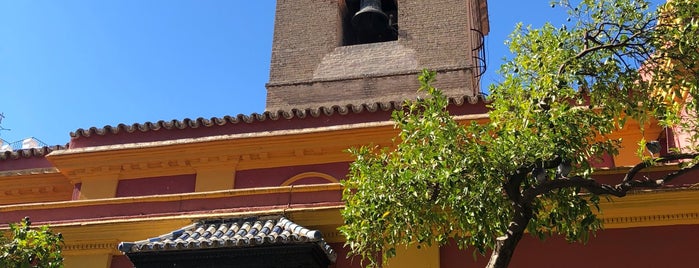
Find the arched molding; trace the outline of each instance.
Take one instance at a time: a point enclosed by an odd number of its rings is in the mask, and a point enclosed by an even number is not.
[[[298,181],[303,179],[310,178],[321,178],[326,180],[330,183],[339,183],[339,180],[329,174],[317,172],[305,172],[294,176],[288,179],[281,184],[281,186],[289,186]]]

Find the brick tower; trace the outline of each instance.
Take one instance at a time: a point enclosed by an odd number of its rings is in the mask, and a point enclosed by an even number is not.
[[[270,78],[267,88],[266,110],[273,111],[281,109],[300,108],[393,101],[399,101],[416,97],[417,75],[422,68],[438,71],[436,86],[451,96],[476,95],[479,91],[478,78],[484,70],[483,37],[489,30],[486,0],[277,0]]]

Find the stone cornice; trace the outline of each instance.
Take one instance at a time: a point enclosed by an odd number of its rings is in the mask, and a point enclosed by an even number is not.
[[[318,78],[309,80],[307,79],[291,81],[278,81],[270,82],[265,85],[268,87],[280,87],[287,86],[304,85],[317,83],[332,82],[352,80],[361,80],[369,78],[389,78],[397,76],[416,76],[422,71],[418,69],[412,69],[414,70],[391,71],[385,73],[368,75],[364,74],[360,74],[340,77]],[[469,70],[474,67],[470,65],[455,65],[431,69],[438,73],[457,71]],[[484,102],[484,97],[481,95],[472,96],[473,100],[482,99]],[[395,41],[391,42],[381,43],[383,44],[399,44]],[[342,49],[345,47],[340,47],[337,49]]]

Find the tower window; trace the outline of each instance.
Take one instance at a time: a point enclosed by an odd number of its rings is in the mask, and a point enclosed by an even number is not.
[[[396,0],[345,0],[346,7],[343,18],[343,45],[352,45],[391,41],[397,40],[398,34],[398,30],[397,5]]]

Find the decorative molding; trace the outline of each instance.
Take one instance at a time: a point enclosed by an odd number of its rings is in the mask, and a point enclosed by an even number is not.
[[[175,194],[140,196],[97,199],[39,203],[7,205],[0,206],[0,212],[42,209],[94,206],[99,205],[128,204],[136,204],[150,202],[161,202],[191,200],[221,198],[236,196],[244,196],[268,194],[283,193],[317,192],[324,191],[340,191],[342,188],[339,183],[329,183],[327,184],[301,185],[291,186],[268,187],[224,190],[205,192],[196,192]]]
[[[79,183],[83,177],[99,177],[112,173],[119,174],[119,179],[127,179],[195,173],[197,168],[203,168],[223,166],[235,166],[239,170],[277,167],[282,166],[318,164],[336,162],[351,161],[352,157],[343,150],[351,147],[365,145],[370,143],[389,146],[396,133],[392,121],[371,122],[311,128],[222,135],[161,141],[106,145],[53,151],[47,158],[74,183]],[[456,116],[458,121],[484,120],[488,116],[484,114]]]
[[[175,147],[191,145],[201,148],[202,143],[209,143],[220,142],[229,143],[236,140],[257,139],[263,138],[264,139],[280,137],[296,136],[309,134],[311,135],[321,133],[332,133],[340,131],[372,130],[378,127],[388,127],[392,128],[395,123],[390,121],[381,121],[361,123],[347,124],[332,126],[286,130],[280,130],[261,132],[222,135],[193,138],[188,138],[173,140],[133,143],[88,147],[54,151],[47,156],[50,158],[56,158],[60,156],[96,153],[111,152],[136,149],[147,149],[169,147],[175,146]],[[487,117],[486,113],[481,116]]]
[[[88,147],[54,151],[46,157],[75,185],[85,179],[116,176],[121,180],[197,173],[209,169],[216,169],[234,167],[238,170],[245,170],[298,165],[308,165],[352,161],[352,156],[344,151],[348,148],[372,143],[389,146],[396,132],[391,121],[382,121],[313,128],[237,134],[148,142]],[[472,115],[459,120],[472,120],[483,117],[483,115]]]
[[[623,228],[676,225],[685,224],[699,224],[699,189],[690,188],[684,188],[648,190],[631,192],[625,198],[612,198],[607,201],[600,202],[601,212],[600,218],[604,224],[605,228]]]
[[[645,215],[632,216],[620,217],[615,217],[603,218],[602,220],[605,225],[609,225],[618,224],[627,225],[637,223],[659,223],[666,222],[689,221],[699,221],[699,213],[695,212],[690,212],[688,213],[667,214]],[[659,224],[653,224],[656,225],[661,225]]]
[[[336,227],[334,226],[331,228],[321,228],[319,229],[321,232],[325,240],[330,243],[337,243],[344,242],[347,240],[346,239],[342,233],[338,231]]]
[[[47,186],[22,187],[20,187],[7,189],[7,188],[0,190],[0,196],[15,196],[36,195],[56,192],[56,187],[52,185]],[[22,185],[17,185],[20,186]]]
[[[50,167],[46,168],[40,168],[26,169],[18,170],[0,171],[0,177],[5,177],[26,176],[36,175],[55,174],[60,174],[60,172],[57,168],[53,167]]]
[[[108,165],[75,169],[65,173],[73,184],[80,183],[84,179],[88,179],[92,177],[102,177],[111,175],[115,175],[120,179],[133,179],[154,176],[158,176],[176,174],[189,174],[194,173],[198,170],[213,169],[221,167],[236,167],[242,156],[236,155],[221,155],[215,156],[179,158],[164,159],[160,160],[143,162],[128,162],[115,165]],[[255,159],[260,159],[263,152],[254,156]]]
[[[139,218],[124,218],[108,220],[57,223],[51,225],[53,231],[60,232],[64,235],[66,245],[63,249],[64,256],[70,256],[96,254],[122,254],[117,251],[117,242],[128,241],[135,241],[151,237],[174,230],[201,220],[229,218],[258,217],[273,215],[283,215],[296,222],[321,231],[327,242],[343,242],[344,238],[336,229],[341,222],[340,210],[344,207],[340,205],[315,207],[278,209],[268,210],[224,213],[216,212],[170,216],[155,216]]]
[[[72,241],[66,244],[62,248],[63,254],[69,256],[77,255],[100,254],[98,253],[107,254],[112,254],[117,255],[121,254],[117,249],[119,241],[113,240],[108,241]]]
[[[321,178],[326,180],[330,183],[339,183],[339,180],[332,176],[324,173],[316,172],[304,172],[306,173],[301,173],[290,178],[285,181],[280,185],[283,186],[289,186],[293,184],[294,182],[307,178]]]
[[[269,159],[269,152],[258,152],[260,153],[247,154],[243,154],[241,157],[242,159],[247,161],[254,160],[262,160]]]

